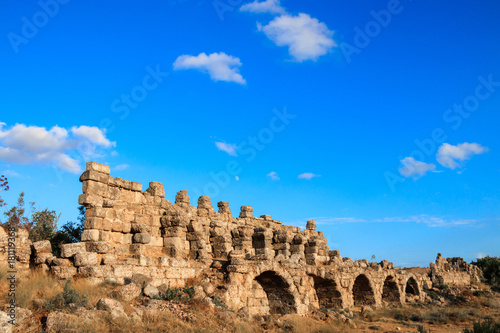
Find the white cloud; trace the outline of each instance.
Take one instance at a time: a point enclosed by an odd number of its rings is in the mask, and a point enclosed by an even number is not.
[[[116,143],[111,141],[105,137],[105,130],[102,130],[96,127],[82,126],[77,127],[75,126],[71,128],[71,132],[77,137],[86,140],[91,143],[105,147],[112,147],[116,146]]]
[[[477,259],[482,259],[488,256],[488,255],[482,252],[478,252],[478,254],[477,252],[475,256],[476,258]]]
[[[262,2],[255,0],[254,2],[244,5],[240,7],[240,11],[244,12],[261,13],[282,14],[286,13],[285,9],[280,5],[280,0],[266,0]]]
[[[433,164],[430,164],[422,162],[416,160],[412,157],[407,157],[400,161],[403,165],[403,167],[399,169],[400,174],[406,177],[413,177],[415,180],[425,175],[429,171],[433,170],[437,167]]]
[[[304,179],[311,180],[311,179],[316,177],[320,177],[322,176],[317,174],[311,173],[303,173],[298,176],[299,179]]]
[[[174,70],[178,70],[195,69],[209,74],[213,81],[235,82],[244,85],[246,82],[239,72],[239,68],[243,65],[242,64],[239,58],[225,54],[223,51],[219,53],[213,53],[207,56],[205,53],[201,53],[197,56],[186,55],[182,55],[177,58],[173,65]]]
[[[458,167],[462,167],[463,166],[459,163],[470,159],[473,155],[480,154],[487,152],[488,148],[476,143],[466,143],[459,144],[455,146],[445,143],[441,145],[436,156],[438,162],[443,166],[447,168],[454,169]]]
[[[74,127],[69,131],[58,126],[54,126],[49,130],[43,127],[33,126],[27,126],[23,124],[17,124],[9,129],[3,130],[4,123],[0,123],[0,160],[8,163],[23,164],[44,164],[53,165],[58,168],[64,170],[74,173],[80,173],[81,169],[78,161],[69,155],[79,155],[85,159],[91,156],[97,156],[96,149],[99,147],[106,148],[114,146],[115,142],[110,142],[105,136],[105,132],[95,127],[84,126]]]
[[[114,169],[118,171],[120,171],[128,169],[130,166],[127,164],[119,164],[121,165],[117,165]]]
[[[2,172],[0,172],[1,176],[2,175],[9,177],[25,178],[23,176],[16,172],[12,170],[6,170]]]
[[[223,142],[215,142],[215,144],[218,149],[219,150],[223,151],[232,156],[237,156],[237,145],[235,144],[230,144]]]
[[[280,178],[276,172],[273,171],[271,172],[268,174],[267,173],[267,177],[271,177],[269,178],[273,181],[279,181],[280,179]]]
[[[272,40],[277,46],[288,46],[290,55],[297,61],[316,60],[321,56],[326,54],[332,50],[332,48],[338,46],[332,38],[334,32],[329,30],[325,24],[310,16],[301,12],[298,16],[294,16],[287,14],[274,18],[271,22],[264,26],[258,23],[258,29],[264,32],[268,38]]]

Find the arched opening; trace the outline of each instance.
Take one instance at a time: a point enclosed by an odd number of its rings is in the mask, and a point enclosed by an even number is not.
[[[400,303],[400,294],[398,286],[394,277],[392,276],[388,276],[385,280],[384,282],[382,296],[382,300],[389,303]]]
[[[254,278],[262,287],[266,293],[271,314],[275,313],[279,314],[296,313],[296,309],[294,297],[289,289],[290,285],[280,276],[273,271],[267,271]]]
[[[314,286],[319,303],[320,308],[342,308],[342,300],[340,291],[339,291],[336,283],[332,280],[324,279],[318,276],[312,276],[314,281]]]
[[[365,275],[361,274],[356,279],[354,283],[353,290],[354,305],[356,306],[371,305],[375,304],[375,300],[374,295],[372,288],[368,279]]]
[[[417,282],[416,281],[413,277],[410,277],[406,283],[405,292],[407,296],[410,295],[417,296],[420,294]]]

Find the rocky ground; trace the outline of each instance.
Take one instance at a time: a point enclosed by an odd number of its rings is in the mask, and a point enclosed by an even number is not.
[[[0,294],[3,304],[0,308],[0,332],[181,332],[369,332],[373,331],[388,332],[461,332],[475,321],[489,319],[500,323],[500,294],[490,291],[487,286],[479,285],[466,288],[446,288],[427,290],[429,302],[375,309],[368,306],[346,310],[321,309],[313,311],[306,317],[289,314],[251,317],[243,311],[239,312],[228,311],[218,299],[197,297],[196,288],[170,289],[167,285],[156,289],[138,275],[130,284],[123,286],[111,284],[91,285],[82,280],[74,280],[64,288],[64,283],[41,273],[32,273],[20,280],[16,288],[16,300],[18,304],[15,327],[9,324],[7,301],[8,285],[4,276],[0,285]]]

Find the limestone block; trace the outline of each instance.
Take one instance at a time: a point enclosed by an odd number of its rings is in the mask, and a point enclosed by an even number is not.
[[[120,234],[123,230],[123,223],[120,221],[113,221],[112,224],[112,228],[110,229],[114,232],[120,232]]]
[[[134,243],[145,244],[149,244],[151,241],[151,237],[149,234],[145,233],[135,233],[133,237],[133,241]]]
[[[133,240],[133,234],[123,234],[122,240],[122,244],[132,244]]]
[[[134,191],[142,192],[142,184],[137,182],[131,182],[131,190]]]
[[[94,229],[87,229],[82,232],[81,240],[84,242],[89,241],[99,241],[100,230]]]
[[[76,254],[77,253],[82,252],[86,252],[86,244],[82,242],[80,243],[75,243],[65,244],[61,245],[61,257],[64,258],[70,258]]]
[[[85,217],[86,219],[95,217],[102,218],[106,216],[106,213],[107,209],[102,207],[94,207],[92,208],[87,208],[85,211]]]
[[[112,220],[108,218],[104,218],[102,222],[102,230],[109,231],[112,229]]]
[[[140,296],[142,291],[140,287],[137,284],[133,283],[129,283],[129,284],[122,286],[117,292],[117,296],[122,300],[128,302]]]
[[[82,194],[79,197],[79,201],[77,202],[81,205],[84,205],[90,207],[102,207],[103,205],[103,198],[99,196],[91,194]]]
[[[90,194],[97,195],[101,197],[105,197],[106,196],[108,191],[108,187],[107,184],[102,183],[90,180],[88,180],[83,182],[82,188],[82,192],[86,194]]]
[[[131,226],[131,232],[134,233],[148,233],[148,235],[151,231],[151,227],[148,224],[144,223],[132,223]],[[141,218],[140,220],[142,220]]]
[[[111,232],[110,235],[111,240],[116,243],[122,244],[123,242],[123,236],[125,235],[120,232]]]
[[[90,241],[85,243],[87,252],[91,252],[103,254],[107,253],[110,251],[110,247],[107,242],[101,241]]]
[[[74,277],[77,273],[77,268],[72,266],[52,266],[51,269],[51,273],[58,277],[60,279],[69,279]]]
[[[104,196],[108,199],[113,200],[121,200],[122,198],[121,193],[122,195],[121,189],[118,187],[113,186],[109,186],[107,191]]]
[[[78,270],[78,274],[86,278],[107,278],[112,277],[114,276],[113,271],[111,266],[106,266],[100,265],[102,266],[87,266],[79,267]]]
[[[228,202],[223,201],[219,201],[217,205],[219,209],[218,212],[220,214],[226,214],[231,215],[231,211]]]
[[[162,184],[158,182],[150,182],[149,185],[149,192],[151,195],[159,197],[164,198],[165,194],[165,191]]]
[[[122,222],[122,232],[125,233],[130,233],[131,231],[131,223],[129,222]]]
[[[89,181],[89,180],[98,182],[106,184],[108,184],[112,178],[108,175],[103,173],[92,170],[85,170],[80,177],[80,182]]]
[[[181,203],[189,204],[190,202],[190,198],[187,194],[187,190],[182,190],[177,193],[177,195],[176,193],[175,204],[183,204]]]
[[[37,255],[36,255],[34,263],[36,264],[34,265],[39,265],[46,264],[48,259],[55,257],[51,254],[53,253],[41,253]]]
[[[150,245],[153,246],[157,246],[162,247],[164,243],[164,241],[162,237],[151,237],[151,240]]]
[[[109,231],[100,230],[99,233],[99,239],[98,237],[97,241],[101,241],[108,242],[112,241],[112,233]]]
[[[96,253],[86,252],[81,252],[74,255],[74,264],[76,267],[89,266],[94,266],[98,265],[98,257]]]
[[[91,217],[93,218],[86,218],[85,222],[84,223],[84,228],[87,229],[102,229],[103,227],[103,218]]]
[[[240,218],[252,218],[253,216],[253,207],[245,205],[243,206],[241,206]]]
[[[94,162],[87,162],[86,165],[86,170],[91,170],[110,175],[110,167],[107,165],[101,164]]]
[[[49,240],[46,240],[42,241],[34,242],[32,245],[33,250],[36,256],[37,255],[43,253],[48,253],[52,254],[52,249],[51,244]]]
[[[155,287],[150,284],[148,284],[144,289],[143,291],[144,295],[150,298],[154,298],[158,296],[159,292],[159,290]]]

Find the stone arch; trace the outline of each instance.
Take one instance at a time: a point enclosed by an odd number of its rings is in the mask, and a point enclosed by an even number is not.
[[[374,292],[369,279],[363,274],[361,274],[356,277],[352,290],[352,293],[354,301],[354,306],[372,305],[376,304],[375,303],[375,299]]]
[[[400,303],[400,291],[398,285],[394,276],[390,275],[389,274],[384,281],[382,292],[382,301],[384,301],[388,303]]]
[[[311,275],[314,282],[314,286],[318,300],[320,308],[342,308],[342,295],[338,288],[337,284],[334,280],[326,279],[316,275]]]
[[[295,298],[290,289],[290,284],[282,277],[274,271],[268,270],[255,277],[255,279],[263,288],[267,296],[269,308],[271,314],[278,313],[278,314],[293,313],[297,313],[297,308]]]
[[[420,294],[420,292],[418,284],[415,278],[413,277],[409,277],[406,283],[405,288],[405,292],[406,296],[419,296]]]

